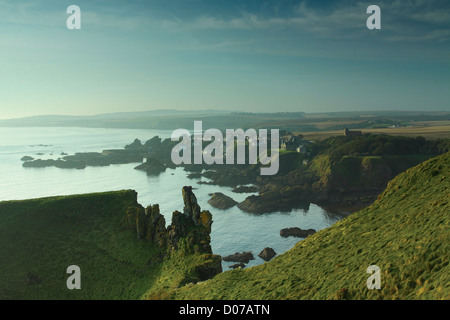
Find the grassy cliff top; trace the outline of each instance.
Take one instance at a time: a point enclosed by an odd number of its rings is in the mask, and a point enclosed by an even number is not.
[[[435,158],[431,159],[399,175],[391,181],[386,189],[371,206],[350,216],[296,244],[294,248],[263,265],[241,270],[227,271],[205,282],[173,290],[165,296],[177,299],[450,299],[450,268],[449,263],[450,241],[450,206],[449,201],[450,173],[450,152]],[[377,265],[381,270],[381,290],[369,290],[366,285],[368,277],[367,268],[372,265]]]
[[[136,205],[137,193],[131,190],[113,192],[55,197],[18,201],[0,202],[0,299],[137,299],[153,282],[158,271],[156,266],[147,266],[148,259],[155,254],[156,248],[150,243],[137,241],[135,234],[123,229],[122,224],[127,206]],[[81,271],[81,290],[69,290],[65,284],[70,275],[65,272],[70,265],[78,265]]]

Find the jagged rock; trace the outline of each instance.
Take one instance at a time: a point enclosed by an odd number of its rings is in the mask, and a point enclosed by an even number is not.
[[[127,227],[136,230],[137,235],[139,240],[145,240],[154,242],[165,252],[169,254],[174,252],[188,254],[203,254],[206,262],[196,267],[196,272],[201,280],[206,280],[219,273],[222,272],[221,257],[217,255],[213,255],[210,243],[210,235],[212,222],[212,214],[208,211],[201,211],[195,196],[192,192],[192,187],[183,187],[182,191],[185,207],[183,213],[176,211],[172,213],[172,222],[166,229],[164,216],[160,212],[159,205],[148,206],[145,210],[142,206],[138,205],[127,208],[125,223]]]
[[[234,264],[228,267],[234,269],[241,268],[241,269],[245,268],[245,264],[243,263],[238,263]]]
[[[313,229],[311,229],[303,230],[297,227],[292,227],[294,228],[286,228],[281,230],[280,232],[280,236],[285,237],[293,236],[294,237],[299,237],[304,238],[315,233],[317,231]]]
[[[269,247],[265,247],[258,255],[259,257],[266,261],[270,261],[272,258],[276,256],[276,252],[271,248]]]
[[[127,149],[141,149],[143,146],[140,140],[136,138],[133,142],[133,143],[130,144],[125,146],[124,148]]]
[[[200,225],[202,224],[201,211],[200,207],[197,202],[197,200],[193,192],[192,191],[192,187],[190,186],[185,186],[182,188],[182,192],[184,204],[183,214],[192,218],[192,219],[196,225]],[[205,223],[208,224],[207,220]]]
[[[222,258],[222,260],[226,261],[239,262],[243,263],[247,263],[251,260],[253,260],[255,259],[252,253],[253,252],[243,252],[241,253],[237,252],[233,254]]]
[[[136,227],[137,235],[138,239],[145,239],[147,234],[147,218],[145,214],[145,210],[141,207],[138,207],[136,213]]]
[[[165,247],[167,242],[167,235],[166,224],[164,216],[160,212],[159,206],[160,205],[156,204],[152,206],[148,206],[145,210],[146,215],[147,219],[147,234],[146,239],[154,241],[160,247]]]
[[[220,209],[225,210],[230,208],[234,206],[238,203],[230,197],[225,195],[222,192],[219,192],[211,194],[211,198],[208,201],[209,204],[214,207]]]

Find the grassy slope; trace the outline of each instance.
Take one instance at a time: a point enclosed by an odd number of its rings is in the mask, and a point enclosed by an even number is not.
[[[124,191],[63,197],[57,197],[19,201],[0,202],[0,299],[136,299],[152,285],[160,271],[158,263],[147,267],[147,260],[155,254],[156,249],[151,243],[138,241],[134,233],[122,228],[126,208],[136,202],[136,192],[128,190]],[[67,290],[66,281],[70,275],[66,273],[67,267],[73,264],[81,268],[81,290]],[[30,273],[36,275],[41,283],[28,284],[26,276]]]
[[[391,181],[386,189],[374,204],[299,242],[293,249],[263,265],[247,269],[224,272],[211,280],[199,284],[186,286],[166,293],[166,297],[178,299],[338,299],[342,298],[355,299],[450,299],[450,268],[449,264],[450,240],[449,194],[450,180],[450,152],[429,160],[401,174]],[[367,267],[374,264],[381,268],[381,290],[369,290],[365,284],[370,275],[366,273]]]

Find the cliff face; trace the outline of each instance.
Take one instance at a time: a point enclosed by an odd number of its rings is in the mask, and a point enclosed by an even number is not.
[[[172,217],[172,223],[166,228],[165,218],[160,212],[158,203],[144,209],[140,204],[129,207],[126,212],[126,225],[135,231],[139,240],[145,240],[154,242],[164,251],[169,254],[176,252],[181,252],[185,254],[204,254],[206,259],[211,261],[204,264],[203,269],[197,271],[209,278],[221,272],[222,272],[221,261],[221,257],[217,255],[213,255],[210,243],[211,226],[213,221],[211,213],[207,210],[202,211],[192,190],[192,187],[186,186],[182,188],[182,194],[185,206],[182,213],[178,211],[173,212]]]
[[[382,156],[337,156],[319,155],[311,163],[310,170],[319,178],[316,182],[312,184],[312,191],[315,196],[315,200],[319,203],[348,202],[363,202],[370,203],[374,201],[379,193],[385,189],[389,181],[402,172],[426,160],[432,156],[428,155],[414,155],[404,156],[400,155]]]

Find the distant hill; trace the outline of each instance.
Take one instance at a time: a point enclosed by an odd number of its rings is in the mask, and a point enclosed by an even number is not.
[[[106,128],[150,129],[173,130],[180,128],[192,130],[194,121],[199,120],[203,121],[204,129],[213,128],[221,129],[258,127],[258,124],[276,119],[300,119],[304,116],[302,112],[288,113],[246,113],[233,111],[219,110],[153,110],[155,111],[110,113],[88,116],[72,116],[50,115],[34,116],[14,119],[0,120],[0,127],[83,127]]]
[[[0,120],[0,127],[81,127],[104,128],[147,129],[174,130],[178,128],[193,129],[193,120],[203,120],[204,129],[215,128],[223,130],[240,128],[271,129],[287,130],[293,132],[312,132],[326,130],[332,130],[348,128],[361,128],[365,129],[379,127],[386,127],[390,125],[410,125],[416,121],[427,121],[441,123],[450,120],[450,112],[437,112],[377,111],[313,113],[307,113],[299,111],[291,112],[245,112],[237,110],[187,110],[166,109],[136,112],[125,112],[109,113],[87,116],[73,116],[51,115],[34,116],[21,118]]]
[[[201,284],[171,290],[165,296],[177,299],[373,299],[450,299],[450,268],[449,264],[450,244],[450,205],[449,201],[450,175],[450,152],[418,165],[399,175],[390,182],[385,190],[370,207],[353,214],[297,243],[295,247],[287,252],[262,265],[246,269],[225,272]],[[381,290],[369,290],[366,285],[368,277],[367,268],[372,265],[377,265],[381,270]]]

